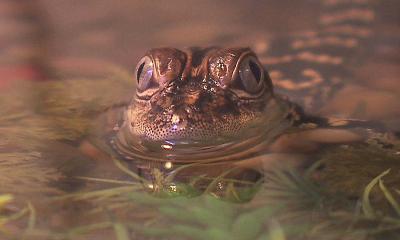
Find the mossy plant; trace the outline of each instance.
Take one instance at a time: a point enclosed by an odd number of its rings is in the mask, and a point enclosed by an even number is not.
[[[64,202],[75,205],[86,202],[85,214],[93,220],[88,224],[55,231],[37,228],[33,228],[23,233],[31,239],[90,239],[108,232],[107,236],[117,239],[229,239],[269,239],[273,240],[296,239],[398,239],[400,227],[399,200],[400,190],[385,185],[389,170],[383,172],[369,181],[357,199],[348,199],[345,194],[333,193],[324,189],[325,185],[314,180],[316,169],[308,171],[301,173],[293,169],[277,169],[269,172],[264,181],[258,188],[258,192],[251,201],[239,203],[208,193],[195,196],[191,193],[183,192],[171,196],[170,189],[160,190],[166,194],[152,194],[145,191],[143,185],[135,180],[131,181],[123,181],[108,179],[82,178],[87,181],[114,184],[119,186],[103,189],[74,193],[56,198],[53,203]],[[371,192],[375,187],[392,208],[391,212],[381,211],[381,206],[371,201]]]
[[[384,184],[393,189],[398,189],[400,185],[400,149],[398,141],[388,141],[384,135],[380,135],[380,139],[371,139],[369,143],[365,144],[351,145],[346,145],[328,149],[323,153],[322,158],[323,168],[317,174],[318,180],[325,184],[327,189],[332,193],[341,193],[346,195],[350,198],[357,198],[362,194],[363,190],[373,178],[390,168],[390,172],[386,172]],[[382,210],[386,209],[391,212],[391,207],[387,204],[386,197],[376,188],[371,190],[371,201],[380,205]],[[377,143],[385,141],[385,145]]]
[[[224,173],[209,181],[209,186],[199,192],[194,183],[200,176],[191,182],[174,182],[169,179],[158,179],[157,191],[149,191],[147,181],[128,169],[118,159],[113,162],[122,175],[126,175],[126,179],[97,178],[86,176],[77,176],[76,169],[68,170],[75,173],[71,178],[81,181],[88,185],[83,191],[66,193],[49,185],[65,175],[59,164],[44,164],[42,153],[48,153],[53,144],[63,142],[74,143],[90,135],[94,119],[110,108],[121,105],[131,95],[134,87],[126,73],[120,72],[121,76],[87,81],[80,79],[58,82],[40,83],[34,86],[28,84],[16,93],[12,91],[3,96],[10,104],[0,100],[0,106],[4,114],[0,118],[0,129],[4,137],[0,141],[0,178],[3,191],[13,191],[13,199],[26,204],[22,208],[10,213],[2,210],[6,203],[12,203],[11,195],[0,195],[0,228],[4,237],[18,239],[91,239],[101,236],[120,240],[135,239],[268,239],[273,240],[298,239],[399,239],[400,221],[399,211],[400,183],[399,155],[400,145],[383,135],[376,135],[367,143],[326,148],[319,157],[322,168],[314,166],[307,171],[301,172],[295,169],[273,169],[262,172],[264,178],[250,184],[242,183],[240,188]],[[82,218],[68,226],[55,227],[29,203],[24,200],[30,190],[46,194],[51,193],[53,197],[49,204],[57,210],[53,215],[61,215],[64,208],[81,208],[77,218]],[[7,231],[7,225],[19,226],[18,231]],[[222,181],[226,187],[217,194],[216,190]],[[92,92],[106,92],[102,96],[87,94]],[[54,163],[62,158],[63,152],[59,151]],[[80,161],[78,152],[70,158]],[[115,83],[116,88],[109,87]]]

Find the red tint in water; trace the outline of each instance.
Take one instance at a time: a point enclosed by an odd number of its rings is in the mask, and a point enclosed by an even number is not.
[[[30,65],[26,64],[28,65],[8,66],[0,66],[0,88],[6,86],[12,82],[20,80],[38,81],[42,81],[47,79],[43,71],[34,66]]]

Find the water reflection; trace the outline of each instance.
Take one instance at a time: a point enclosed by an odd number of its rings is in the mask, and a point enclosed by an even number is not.
[[[142,177],[144,186],[151,192],[156,195],[162,196],[164,195],[193,197],[205,193],[214,195],[227,200],[229,199],[233,201],[242,202],[250,200],[252,196],[248,195],[241,198],[240,192],[246,190],[253,189],[255,194],[256,188],[262,181],[263,174],[259,169],[239,167],[234,164],[230,163],[198,164],[200,163],[186,164],[174,164],[171,162],[160,163],[152,162],[135,161],[134,163],[130,162],[130,166],[134,165],[138,171],[138,175]]]
[[[186,142],[163,142],[151,143],[136,139],[125,139],[135,143],[123,145],[120,139],[114,143],[115,153],[110,140],[120,128],[115,128],[115,113],[105,117],[109,124],[97,120],[98,114],[115,107],[126,105],[132,96],[132,64],[147,49],[158,46],[228,45],[251,46],[259,54],[269,53],[271,40],[315,28],[315,13],[320,10],[318,2],[302,1],[249,1],[241,2],[223,1],[192,4],[177,0],[166,3],[125,1],[114,2],[103,0],[81,2],[39,0],[28,3],[5,1],[0,4],[0,38],[4,46],[1,51],[0,140],[0,238],[53,239],[110,239],[129,235],[133,238],[190,238],[197,235],[209,240],[218,233],[224,239],[234,239],[247,231],[249,240],[276,232],[289,239],[297,239],[300,235],[310,239],[368,239],[372,236],[378,239],[398,239],[398,194],[400,145],[394,136],[399,136],[398,29],[398,3],[394,0],[388,0],[383,4],[376,4],[377,15],[374,38],[366,48],[365,64],[351,63],[346,66],[353,74],[351,78],[346,78],[343,86],[316,114],[327,116],[350,117],[384,122],[385,126],[398,134],[374,133],[364,127],[353,129],[316,128],[310,125],[298,126],[281,135],[286,125],[266,127],[262,142],[257,138],[237,139],[212,147]],[[5,88],[6,79],[42,80],[46,78],[58,78],[54,82],[32,86],[30,82],[17,82],[15,89]],[[179,226],[190,227],[196,234],[184,235]],[[275,162],[297,169],[278,171]],[[247,202],[239,206],[218,199]],[[282,204],[285,211],[275,212]],[[102,93],[98,99],[91,93]],[[7,193],[14,194],[12,201]],[[320,160],[322,165],[313,165]],[[60,80],[67,80],[64,86]],[[200,159],[206,160],[195,164]]]

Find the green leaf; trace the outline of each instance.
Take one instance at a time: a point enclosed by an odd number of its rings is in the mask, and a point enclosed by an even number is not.
[[[113,225],[114,231],[116,235],[116,239],[119,240],[129,240],[129,233],[127,229],[123,224],[119,223],[114,223]]]
[[[161,213],[166,216],[170,219],[178,220],[184,222],[188,223],[189,222],[197,222],[194,220],[196,220],[191,212],[180,208],[176,208],[172,206],[164,206],[159,208],[160,213]]]
[[[206,208],[202,206],[198,206],[191,208],[190,211],[192,214],[194,219],[195,219],[201,224],[204,226],[209,227],[219,227],[217,228],[228,230],[230,227],[232,220],[229,216],[224,215],[222,212],[216,211],[212,211],[208,208]]]
[[[207,240],[210,239],[214,240],[218,240],[235,239],[242,239],[230,234],[229,232],[221,230],[222,229],[216,228],[210,228],[206,230],[207,236],[207,237],[203,239]]]
[[[28,227],[27,229],[28,231],[33,230],[36,222],[36,211],[32,204],[29,202],[28,201],[29,216],[28,223]]]
[[[174,225],[169,229],[177,236],[183,236],[187,237],[191,239],[200,240],[205,240],[209,239],[207,236],[207,232],[202,229],[193,226],[179,225]]]
[[[400,207],[399,203],[395,200],[393,196],[390,192],[386,187],[384,184],[382,179],[379,179],[379,186],[382,191],[384,194],[386,198],[397,214],[399,217],[400,215]]]
[[[364,213],[366,217],[371,218],[377,217],[375,212],[371,205],[369,197],[372,189],[374,189],[373,188],[383,176],[387,175],[390,171],[390,169],[388,169],[373,179],[365,188],[362,198],[362,208]]]
[[[140,176],[136,173],[132,171],[122,163],[122,162],[115,158],[113,158],[113,161],[116,166],[117,167],[122,171],[130,176],[135,180],[142,182],[145,184],[149,184],[148,180]]]
[[[229,224],[230,226],[232,222],[231,222],[235,215],[237,211],[239,205],[224,201],[213,196],[209,195],[205,195],[204,197],[205,201],[205,207],[210,211],[218,215],[219,216],[224,216],[225,219],[229,220]]]
[[[261,232],[265,219],[269,218],[281,208],[280,206],[273,206],[267,205],[267,206],[260,208],[255,209],[249,212],[244,213],[239,216],[235,221],[232,226],[233,236],[237,236],[239,240],[240,239],[255,239],[257,235]]]
[[[286,238],[283,230],[281,226],[278,221],[272,220],[268,222],[269,235],[269,239],[272,240],[285,240]]]
[[[263,222],[253,216],[255,215],[251,213],[246,213],[248,214],[243,214],[237,218],[232,227],[232,235],[236,237],[238,239],[244,239],[242,240],[248,239],[250,240],[255,239],[262,229],[263,225]]]
[[[151,237],[158,237],[158,239],[161,239],[167,237],[177,237],[178,235],[177,233],[172,231],[171,228],[167,227],[158,227],[154,226],[142,228],[143,227],[135,225],[130,227],[136,229],[136,231],[146,236]]]
[[[266,233],[257,238],[257,240],[269,240],[269,233]]]
[[[10,194],[2,194],[4,195],[0,195],[0,208],[1,208],[5,205],[12,201],[13,200],[13,196]]]

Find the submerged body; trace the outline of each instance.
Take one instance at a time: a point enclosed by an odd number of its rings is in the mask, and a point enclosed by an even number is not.
[[[365,141],[376,133],[365,128],[373,126],[371,122],[359,120],[333,119],[306,115],[300,106],[274,92],[273,85],[268,73],[261,64],[254,52],[247,48],[213,48],[190,48],[182,51],[174,48],[166,48],[150,49],[139,62],[133,76],[137,86],[131,99],[123,108],[119,107],[111,114],[117,117],[111,123],[112,127],[105,128],[100,125],[100,129],[111,129],[99,138],[109,141],[112,150],[108,153],[122,159],[127,160],[139,170],[139,174],[152,182],[151,187],[163,188],[177,182],[188,182],[195,177],[205,175],[213,179],[228,170],[234,170],[230,177],[240,180],[259,180],[261,169],[278,164],[285,166],[306,166],[314,161],[313,152],[320,151],[323,144],[347,144]],[[209,185],[207,180],[199,189]],[[184,170],[174,171],[185,165]]]
[[[258,57],[249,48],[192,48],[184,50],[166,48],[150,50],[138,64],[135,75],[125,69],[110,67],[111,71],[103,75],[99,74],[92,78],[73,79],[77,74],[72,74],[72,79],[64,79],[58,82],[47,82],[36,84],[23,95],[33,106],[20,105],[31,121],[18,123],[29,130],[47,133],[40,140],[65,142],[79,145],[85,154],[97,158],[100,152],[106,152],[105,158],[115,157],[130,160],[150,160],[154,162],[223,162],[228,160],[236,162],[257,158],[263,160],[277,158],[269,153],[302,153],[317,150],[320,144],[330,143],[339,144],[365,140],[365,129],[360,133],[342,129],[349,121],[330,122],[327,118],[316,118],[303,114],[302,108],[311,113],[317,113],[320,106],[324,105],[351,76],[347,70],[351,62],[361,60],[359,52],[365,42],[372,34],[370,27],[374,13],[367,1],[321,1],[322,14],[317,18],[314,31],[275,39],[264,50],[255,48]],[[350,121],[358,125],[361,121]],[[339,129],[326,129],[337,126]]]
[[[20,145],[31,147],[31,141],[36,141],[33,150],[46,153],[48,142],[60,142],[78,146],[81,151],[93,158],[117,158],[127,160],[146,160],[145,165],[162,165],[167,162],[194,163],[223,163],[228,161],[238,165],[244,162],[258,163],[291,159],[286,153],[302,154],[318,151],[321,144],[342,144],[364,141],[369,133],[365,128],[358,131],[343,129],[349,125],[366,127],[363,121],[331,120],[321,117],[311,117],[302,110],[315,114],[337,91],[351,75],[347,68],[355,61],[362,60],[362,55],[358,54],[372,34],[370,27],[374,13],[367,1],[325,1],[321,2],[322,14],[317,18],[315,31],[275,39],[264,50],[255,48],[258,56],[248,48],[192,48],[180,50],[173,48],[162,48],[150,50],[139,62],[135,73],[111,65],[107,74],[96,73],[90,78],[75,78],[83,74],[66,75],[71,77],[60,81],[26,84],[13,96],[3,97],[16,105],[0,102],[3,112],[18,113],[18,126],[24,126],[23,134],[16,134],[9,129],[4,133]],[[8,126],[15,124],[15,115],[4,119],[2,123]],[[358,14],[347,14],[355,9]]]
[[[132,99],[124,113],[124,119],[117,124],[118,130],[112,138],[112,146],[123,158],[136,159],[146,149],[145,159],[159,159],[159,154],[177,161],[189,162],[201,159],[212,159],[217,162],[222,159],[241,160],[274,151],[286,152],[293,147],[298,151],[313,149],[316,142],[329,143],[344,143],[364,140],[366,133],[321,130],[295,137],[297,139],[277,138],[290,130],[299,131],[298,124],[303,128],[341,127],[350,125],[361,126],[364,122],[341,120],[332,122],[327,118],[316,118],[304,114],[302,109],[314,113],[342,87],[344,81],[351,77],[348,66],[351,62],[360,60],[360,53],[366,41],[372,34],[370,27],[374,17],[374,12],[367,1],[350,1],[322,1],[323,13],[316,19],[317,25],[315,31],[296,35],[272,42],[265,53],[258,57],[249,48],[192,48],[181,50],[170,48],[151,49],[139,62],[133,79],[137,85]],[[354,11],[358,14],[349,14]]]
[[[108,62],[99,66],[100,57],[93,58],[94,64],[86,59],[74,59],[64,62],[70,72],[57,72],[60,80],[36,83],[28,82],[17,83],[16,92],[6,91],[0,95],[1,120],[0,159],[1,191],[14,194],[18,202],[30,202],[21,223],[21,238],[29,238],[34,226],[33,238],[47,238],[43,234],[45,230],[55,234],[54,238],[75,237],[87,227],[99,231],[82,237],[112,238],[132,234],[132,238],[142,237],[135,232],[142,226],[157,230],[157,222],[169,224],[163,237],[176,238],[171,233],[185,221],[206,233],[218,233],[218,225],[212,221],[225,215],[222,228],[235,230],[229,239],[241,236],[243,219],[254,219],[247,226],[253,230],[253,225],[290,234],[293,229],[286,230],[287,220],[296,214],[295,227],[306,223],[305,236],[311,232],[311,238],[319,239],[331,236],[332,226],[337,226],[339,238],[352,231],[342,226],[366,225],[353,221],[360,218],[359,203],[349,205],[347,200],[338,206],[336,200],[342,191],[349,199],[358,199],[363,188],[376,176],[390,168],[392,172],[379,181],[379,186],[387,185],[394,196],[399,182],[399,141],[394,148],[386,136],[380,137],[375,141],[369,137],[379,136],[368,129],[363,121],[333,120],[322,117],[312,117],[308,114],[320,115],[319,108],[332,98],[342,86],[355,79],[347,69],[363,60],[363,55],[357,54],[369,36],[370,9],[365,0],[321,0],[324,10],[316,32],[286,36],[290,40],[271,42],[259,36],[247,36],[255,27],[238,34],[252,40],[233,45],[251,46],[255,54],[247,48],[193,48],[180,50],[168,48],[150,50],[139,63],[135,73],[123,67],[115,66]],[[59,38],[72,38],[71,47],[84,41],[88,45],[74,50],[87,57],[91,49],[108,59],[105,48],[93,45],[110,32],[96,32],[108,26],[122,31],[120,36],[144,36],[135,27],[139,26],[150,30],[160,42],[147,41],[152,45],[159,45],[163,40],[159,27],[154,28],[147,25],[154,17],[142,24],[126,21],[117,10],[118,21],[109,21],[100,13],[101,20],[81,29],[85,37],[69,32]],[[143,192],[142,183],[146,188],[163,196],[196,196],[203,192],[234,201],[249,201],[259,189],[255,200],[245,205],[243,217],[213,201],[206,201],[207,209],[198,208],[197,201],[203,198],[178,199],[172,202],[178,218],[172,217],[165,204],[168,200],[150,198],[151,209],[145,208],[148,195]],[[310,161],[323,160],[323,166],[312,172],[324,189],[316,191],[307,184],[309,179],[293,175],[268,164],[278,162],[284,166]],[[144,49],[134,41],[124,44],[118,36],[99,42],[109,46],[116,58],[125,56],[127,66],[133,62],[131,54],[119,54],[117,49],[124,45],[134,55]],[[374,230],[391,229],[393,225],[384,224],[380,214],[382,205],[372,205],[378,221],[367,225],[379,227],[367,230],[365,236]],[[215,217],[205,217],[203,226],[190,218],[186,221],[180,217],[184,213],[189,216],[200,217],[211,212],[215,213]],[[96,3],[96,11],[88,11],[90,3],[77,6],[87,19],[104,5]],[[216,8],[209,14],[228,21],[233,26],[231,19],[217,15],[231,12],[224,8]],[[282,218],[266,215],[270,206],[286,213]],[[292,211],[305,201],[307,217]],[[316,214],[330,217],[335,215],[330,224],[320,221]],[[228,38],[220,38],[219,45],[232,46]],[[266,14],[264,20],[271,19],[274,25],[282,24],[279,20]],[[314,17],[308,2],[303,15]],[[180,31],[173,31],[172,41],[182,37]],[[345,210],[348,215],[332,214],[332,210]],[[97,226],[111,228],[109,236]],[[264,50],[254,46],[261,42],[268,45]],[[146,2],[147,9],[154,15],[159,6],[149,8]],[[141,17],[141,10],[135,14],[129,9],[129,16]],[[317,236],[311,230],[328,229]],[[12,44],[27,41],[25,35],[17,42],[11,40]],[[353,93],[342,98],[351,102]],[[65,11],[77,21],[75,12]],[[326,116],[333,116],[335,111],[325,111]],[[164,26],[173,29],[177,25],[172,23]],[[182,11],[173,18],[182,19]],[[192,8],[189,13],[195,13],[200,8]],[[281,203],[288,201],[287,207],[281,208]],[[175,46],[180,44],[173,42],[163,43]],[[268,219],[256,219],[261,214]],[[313,228],[309,223],[321,224]],[[328,189],[335,194],[325,194]],[[107,8],[107,14],[115,14]],[[127,23],[124,29],[121,19]],[[187,44],[199,44],[188,40]],[[19,51],[11,51],[21,57]],[[233,204],[235,209],[243,205]],[[241,7],[254,6],[247,3]],[[234,4],[220,4],[226,7]],[[192,23],[185,24],[192,29]],[[116,40],[113,45],[108,40]],[[207,41],[201,44],[213,44]]]
[[[120,123],[118,132],[113,139],[114,146],[123,156],[135,151],[134,145],[153,145],[152,150],[157,152],[166,151],[170,154],[172,149],[177,150],[181,149],[186,157],[197,153],[206,152],[213,148],[223,146],[215,155],[230,155],[224,151],[240,146],[250,148],[281,133],[299,119],[299,115],[295,114],[295,105],[273,94],[272,84],[268,74],[263,68],[253,52],[246,48],[209,48],[205,49],[195,48],[189,49],[185,52],[171,48],[152,49],[139,63],[135,75],[138,86],[134,97],[124,113],[124,119]],[[175,160],[183,157],[176,153]]]
[[[151,49],[139,62],[134,75],[137,87],[131,101],[123,111],[122,118],[115,127],[116,131],[111,138],[112,147],[123,157],[129,159],[143,159],[161,161],[192,162],[201,161],[215,162],[223,160],[243,160],[272,152],[278,148],[278,152],[308,151],[311,143],[344,143],[363,140],[366,134],[340,130],[320,130],[296,136],[294,140],[277,141],[279,146],[275,146],[273,142],[288,130],[302,132],[293,127],[301,125],[303,130],[318,127],[343,127],[352,124],[361,126],[365,122],[353,120],[349,121],[343,119],[331,123],[327,118],[306,116],[300,106],[274,93],[272,81],[254,53],[249,48],[221,48],[213,47],[204,49],[198,48],[190,48],[183,51],[172,48]],[[294,151],[290,146],[283,146],[285,141],[290,145],[298,145]],[[324,139],[324,133],[331,136],[330,140]],[[305,149],[300,149],[303,143]]]

